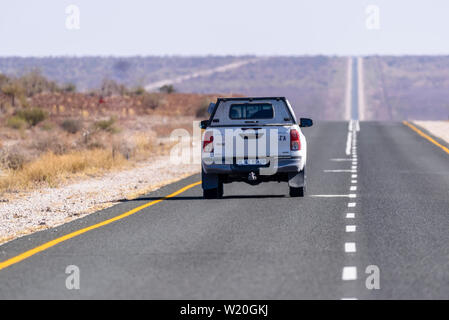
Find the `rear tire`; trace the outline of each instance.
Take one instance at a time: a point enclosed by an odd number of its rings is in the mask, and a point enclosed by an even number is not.
[[[203,189],[203,198],[206,199],[214,199],[218,198],[218,188],[213,188],[215,189]]]
[[[218,198],[222,198],[223,196],[224,191],[223,186],[223,181],[222,183],[219,179],[218,190]]]
[[[293,187],[289,187],[289,193],[290,197],[304,197],[305,193],[305,187],[301,187],[297,188]]]
[[[217,188],[209,189],[203,189],[203,198],[208,199],[215,199],[222,198],[223,196],[223,184],[220,180]]]

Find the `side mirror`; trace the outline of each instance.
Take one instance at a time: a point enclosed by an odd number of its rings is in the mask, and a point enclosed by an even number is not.
[[[202,129],[206,129],[209,124],[209,120],[202,120],[199,125],[200,128]]]
[[[209,115],[211,115],[215,107],[215,103],[210,103],[207,111]]]
[[[299,126],[302,127],[310,127],[314,124],[313,123],[312,119],[306,118],[300,118],[300,122]]]

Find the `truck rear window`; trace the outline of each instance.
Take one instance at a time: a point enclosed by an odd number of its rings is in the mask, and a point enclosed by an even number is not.
[[[262,104],[232,104],[230,108],[229,114],[229,118],[234,120],[249,119],[273,119],[274,115],[273,105],[266,103]]]

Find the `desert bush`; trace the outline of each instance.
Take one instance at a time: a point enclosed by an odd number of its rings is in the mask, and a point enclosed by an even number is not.
[[[87,146],[87,147],[89,150],[100,149],[104,149],[106,148],[104,144],[98,141],[92,141],[94,142],[90,142]]]
[[[208,118],[209,116],[208,112],[207,111],[209,106],[209,102],[208,100],[204,100],[200,102],[196,108],[195,116],[198,118]]]
[[[12,116],[7,119],[7,126],[14,129],[18,129],[19,130],[24,128],[27,124],[27,123],[23,118],[16,116]]]
[[[34,126],[39,123],[46,119],[48,115],[43,109],[35,107],[31,108],[27,108],[16,111],[15,116],[16,116],[23,119],[29,124],[32,126]]]
[[[46,77],[41,74],[40,70],[36,69],[24,75],[17,80],[23,88],[25,92],[26,96],[30,97],[36,94],[43,92],[54,92],[59,90],[57,84],[53,81],[48,80]]]
[[[165,85],[161,87],[160,86],[159,90],[161,93],[172,94],[170,93],[175,93],[176,91],[176,90],[173,85]]]
[[[142,95],[146,93],[146,90],[141,86],[140,86],[136,88],[133,93],[136,95]]]
[[[72,83],[70,83],[66,84],[63,88],[63,91],[66,92],[70,93],[75,92],[76,92],[76,85]]]
[[[53,123],[49,122],[44,122],[41,127],[42,130],[47,131],[51,131],[54,127]]]
[[[8,76],[5,75],[0,73],[0,88],[7,84],[10,80]]]
[[[157,108],[160,104],[160,100],[161,100],[158,94],[150,93],[144,93],[141,100],[143,108],[145,109],[149,109],[153,110]]]
[[[8,169],[17,170],[21,169],[25,163],[26,162],[26,158],[23,154],[19,152],[14,150],[9,150],[11,151],[5,151],[0,155],[0,159],[3,167]]]
[[[25,95],[20,95],[19,97],[18,95],[19,105],[23,108],[29,108],[30,106],[29,101]]]
[[[13,81],[6,84],[5,84],[1,87],[1,91],[7,96],[11,98],[11,104],[14,108],[16,99],[17,98],[23,95],[25,90],[24,89],[17,81]]]
[[[33,148],[39,151],[39,153],[51,152],[58,155],[66,153],[71,149],[69,142],[64,140],[65,139],[55,139],[52,134],[47,134],[36,139],[32,144]]]
[[[114,125],[116,121],[114,117],[110,117],[109,119],[105,120],[100,120],[95,122],[94,125],[95,128],[101,130],[106,131],[111,133],[115,133],[119,131],[118,130]]]
[[[82,127],[82,124],[80,120],[74,119],[65,119],[61,124],[61,128],[65,131],[69,133],[74,134],[80,131]]]
[[[101,86],[100,90],[100,94],[105,97],[111,96],[114,95],[123,95],[127,94],[128,91],[126,87],[122,84],[117,83],[115,80],[109,79],[104,79]]]

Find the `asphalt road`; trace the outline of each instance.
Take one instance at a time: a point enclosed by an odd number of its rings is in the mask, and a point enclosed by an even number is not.
[[[268,183],[254,187],[241,183],[225,185],[224,199],[203,201],[199,185],[172,198],[162,201],[123,219],[62,242],[0,271],[0,298],[64,298],[237,299],[284,299],[321,298],[330,299],[353,298],[363,299],[394,298],[449,298],[449,155],[401,123],[380,123],[362,122],[350,157],[345,153],[348,130],[348,122],[320,123],[304,131],[308,139],[308,189],[306,198],[289,198],[287,183]],[[4,261],[53,239],[113,217],[200,180],[196,175],[132,201],[128,201],[59,227],[15,240],[0,247],[0,261]],[[66,268],[74,264],[80,269],[80,290],[66,289]],[[367,289],[365,269],[371,264],[379,268],[380,289]],[[343,267],[352,267],[345,276],[348,280],[343,279]],[[355,218],[347,218],[347,213],[353,213]],[[355,203],[355,207],[348,207],[348,203]]]

